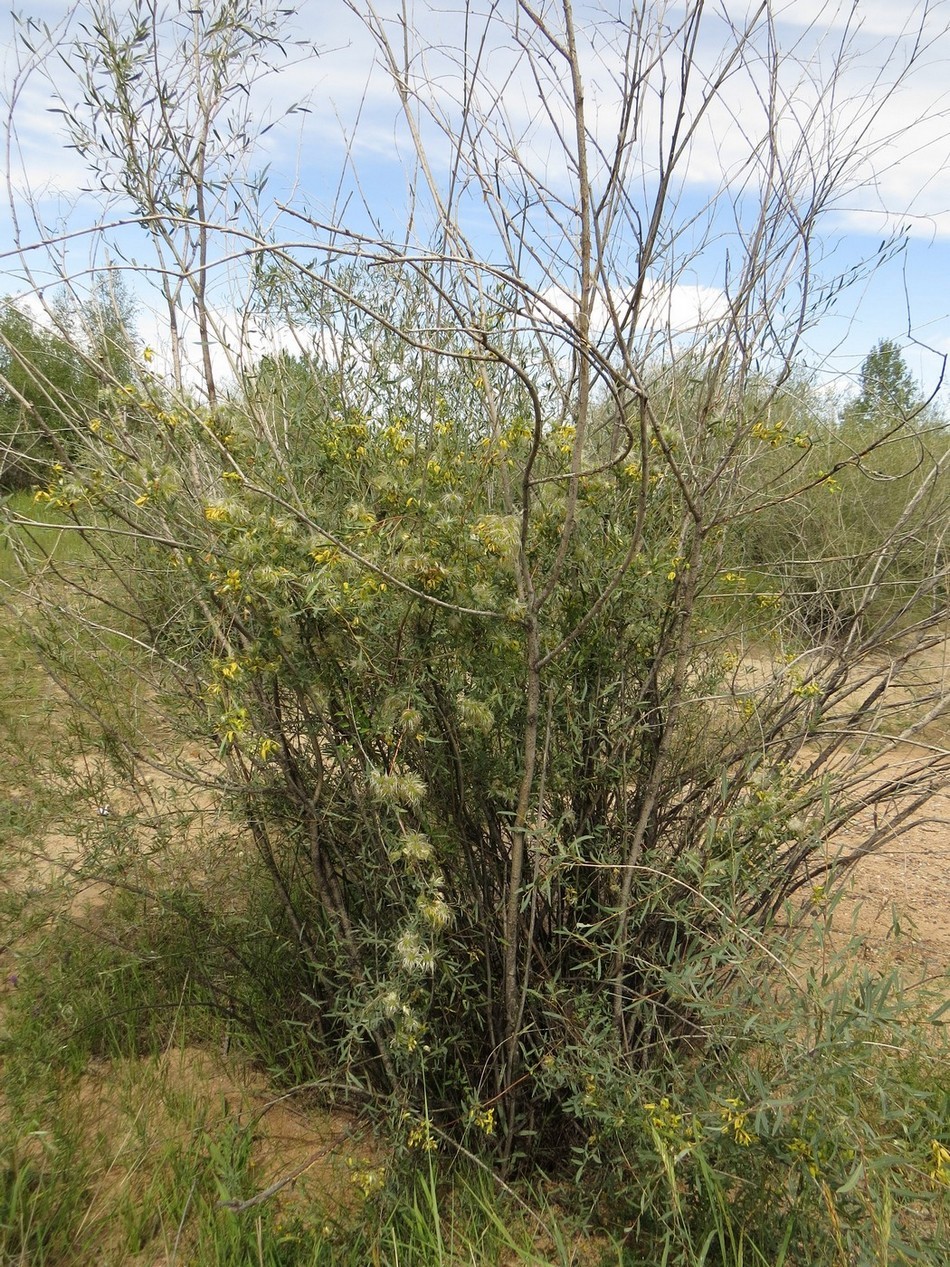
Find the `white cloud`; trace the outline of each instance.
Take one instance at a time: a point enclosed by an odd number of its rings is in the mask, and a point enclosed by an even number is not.
[[[810,155],[819,164],[830,143],[831,129],[854,140],[867,124],[871,128],[857,143],[867,156],[850,174],[863,190],[860,210],[905,210],[914,195],[926,196],[925,214],[942,213],[950,204],[946,111],[940,107],[950,46],[941,5],[933,6],[924,31],[924,50],[905,90],[892,97],[877,121],[870,116],[907,58],[917,7],[866,0],[856,9],[850,0],[791,0],[775,7],[777,36],[789,51],[777,74],[782,106],[778,120],[769,118],[763,37],[753,37],[747,66],[733,68],[697,130],[679,174],[684,187],[713,191],[749,179],[756,147],[773,127],[784,148],[801,143],[801,127],[811,127]],[[323,189],[308,191],[324,205],[332,205],[334,189],[326,175],[349,156],[362,170],[363,188],[375,194],[379,171],[401,161],[412,167],[412,147],[395,91],[370,33],[348,5],[305,0],[289,26],[287,66],[255,87],[255,116],[278,118],[291,104],[306,102],[311,113],[267,134],[261,152],[275,163],[280,192],[288,192],[295,168],[306,185],[308,169],[319,172]],[[549,57],[530,66],[512,35],[515,6],[471,11],[468,54],[462,52],[466,37],[464,8],[433,3],[415,7],[409,81],[451,134],[458,135],[465,78],[478,48],[479,99],[498,135],[467,133],[460,156],[463,164],[477,157],[487,171],[513,175],[519,162],[556,192],[572,181],[571,105],[565,67],[527,27],[519,35]],[[90,181],[79,156],[61,148],[61,121],[48,113],[52,89],[41,78],[28,84],[20,105],[18,129],[25,171],[34,194],[44,202],[77,196]],[[586,6],[579,22],[580,51],[589,82],[586,105],[594,139],[608,162],[616,143],[624,104],[622,87],[630,79],[618,41],[618,29],[606,9]],[[675,102],[679,49],[667,31],[683,14],[672,5],[657,20],[650,53],[665,76],[666,141],[661,130],[659,80],[645,93],[632,147],[631,178],[649,195],[660,155],[669,137],[669,111]],[[697,111],[707,78],[721,68],[731,32],[747,16],[740,6],[730,6],[728,19],[713,13],[701,30],[687,113]],[[446,181],[452,146],[433,122],[419,121],[438,179]],[[853,31],[835,91],[820,105],[816,79],[828,74],[845,31]],[[383,25],[401,47],[400,4],[380,0]],[[293,41],[319,31],[317,56],[307,59]],[[55,77],[69,89],[60,66]]]
[[[781,107],[772,118],[766,90],[769,69],[761,40],[746,69],[734,69],[697,129],[671,193],[670,223],[688,226],[666,249],[680,271],[692,259],[689,284],[652,283],[644,327],[683,334],[720,313],[727,250],[735,263],[741,188],[754,195],[765,174],[763,136],[777,137],[787,179],[809,195],[809,179],[833,158],[834,141],[853,151],[827,227],[865,242],[906,222],[916,236],[950,240],[950,108],[945,86],[950,54],[945,2],[930,5],[918,59],[900,90],[890,91],[908,61],[918,6],[876,0],[775,0],[775,34],[788,55],[777,76]],[[350,197],[346,220],[360,229],[367,223],[362,198],[398,232],[416,195],[414,230],[423,239],[433,218],[413,165],[413,148],[396,93],[365,24],[339,0],[305,0],[289,32],[300,39],[317,35],[321,55],[298,63],[291,42],[287,67],[255,89],[255,115],[278,117],[291,104],[306,102],[311,113],[289,119],[263,137],[262,159],[273,163],[273,191],[282,197],[305,195],[317,214],[331,215]],[[572,172],[569,85],[561,64],[549,48],[535,79],[509,29],[519,7],[504,0],[499,5],[470,6],[469,56],[480,55],[481,103],[498,133],[467,131],[458,157],[464,178],[477,160],[489,183],[485,191],[474,182],[457,205],[477,255],[502,259],[499,239],[491,232],[485,202],[507,177],[512,181],[505,209],[515,209],[519,163],[551,194],[545,204],[536,187],[524,193],[525,212],[535,223],[530,243],[546,255],[550,278],[571,276],[577,222],[556,198],[570,199]],[[465,38],[465,4],[420,0],[408,6],[418,45],[411,53],[410,79],[437,117],[420,123],[436,179],[445,192],[466,82],[461,51]],[[39,78],[24,90],[18,132],[24,168],[46,223],[68,219],[75,208],[88,225],[99,212],[81,193],[90,180],[78,156],[62,148],[59,119],[48,112],[52,91]],[[586,115],[603,164],[611,161],[621,124],[625,67],[617,42],[616,7],[593,1],[576,9],[587,83]],[[627,150],[626,215],[649,219],[663,139],[658,80],[647,92]],[[724,35],[753,5],[730,1],[708,11],[687,112],[696,110],[706,80],[722,63]],[[655,62],[666,74],[668,112],[679,69],[675,48]],[[401,39],[401,0],[377,0],[389,30]],[[817,83],[832,70],[847,32],[847,55],[832,92],[823,97]],[[683,17],[683,4],[652,6],[668,26]],[[606,262],[615,277],[636,275],[637,266],[614,259]],[[35,10],[55,19],[64,14],[51,0],[36,0]],[[524,26],[520,41],[537,38]],[[307,238],[305,226],[287,231]],[[708,204],[721,194],[719,212]]]
[[[653,277],[645,285],[635,326],[638,333],[644,337],[681,338],[699,332],[728,313],[727,299],[720,289],[691,282],[668,283]],[[611,294],[609,301],[601,294],[594,300],[591,313],[591,341],[597,343],[612,339],[614,331],[611,308],[616,312],[624,329],[629,333],[630,319],[629,309],[633,299],[633,289],[620,287]],[[532,310],[531,317],[542,325],[577,322],[578,317],[578,299],[557,285],[544,290]]]
[[[859,5],[853,0],[785,0],[773,8],[779,24],[793,28],[811,29],[816,26],[835,34],[852,30],[859,31],[864,37],[881,36],[892,39],[915,29],[923,10],[921,5],[895,3],[894,0],[861,0]],[[939,6],[931,6],[927,27],[932,28],[940,19]]]

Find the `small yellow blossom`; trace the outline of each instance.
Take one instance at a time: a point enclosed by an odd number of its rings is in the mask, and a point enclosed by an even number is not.
[[[781,445],[786,439],[786,429],[784,421],[779,421],[770,426],[767,422],[759,422],[753,425],[751,433],[754,438],[767,443],[773,448]]]
[[[730,1134],[736,1143],[745,1148],[753,1142],[752,1134],[746,1129],[747,1111],[742,1108],[740,1101],[734,1098],[725,1099],[723,1106],[720,1110],[720,1118],[725,1133]]]
[[[816,698],[822,694],[822,687],[814,678],[813,680],[797,685],[792,688],[792,693],[799,698],[806,699]]]
[[[239,707],[229,710],[223,717],[221,723],[221,732],[224,743],[229,746],[234,745],[238,740],[248,729],[248,715],[246,709]]]
[[[483,1110],[479,1110],[477,1106],[473,1106],[473,1108],[469,1111],[468,1120],[471,1125],[480,1130],[487,1135],[493,1135],[495,1128],[495,1111],[493,1107]]]
[[[426,1119],[412,1128],[407,1136],[407,1144],[410,1149],[420,1149],[426,1152],[431,1152],[436,1149],[437,1144],[432,1134],[429,1121]]]
[[[242,575],[239,569],[229,569],[224,576],[215,592],[219,595],[230,593],[239,593],[242,587]]]

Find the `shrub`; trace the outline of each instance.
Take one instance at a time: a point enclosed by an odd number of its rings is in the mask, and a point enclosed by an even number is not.
[[[852,129],[833,130],[836,75],[816,89],[832,129],[817,148],[806,126],[776,153],[784,55],[769,26],[719,31],[726,46],[696,126],[743,69],[762,89],[741,136],[756,134],[739,187],[725,180],[708,209],[707,236],[670,193],[699,133],[687,126],[686,85],[663,127],[671,170],[641,173],[653,207],[633,208],[628,177],[644,100],[667,91],[667,52],[692,65],[693,27],[631,26],[606,59],[623,125],[610,161],[585,120],[585,64],[569,5],[512,42],[524,70],[570,123],[559,135],[567,193],[510,128],[505,102],[479,80],[461,107],[428,98],[371,10],[367,15],[428,183],[435,235],[423,246],[294,211],[295,233],[281,243],[253,212],[262,189],[243,175],[254,130],[242,104],[281,47],[275,12],[249,2],[236,18],[172,8],[129,23],[108,9],[74,59],[77,105],[63,106],[69,135],[110,195],[129,199],[155,253],[169,319],[172,383],[117,373],[91,411],[68,402],[74,448],[35,495],[90,551],[83,576],[41,575],[30,590],[38,640],[116,764],[169,763],[213,790],[256,849],[302,972],[312,1043],[350,1085],[387,1098],[459,1141],[472,1137],[503,1158],[549,1158],[590,1136],[589,1078],[605,1067],[618,1082],[712,1041],[706,1010],[748,942],[803,888],[818,898],[859,855],[897,837],[946,774],[947,752],[923,747],[889,780],[850,741],[884,734],[891,683],[944,635],[946,565],[930,549],[944,497],[946,451],[925,460],[880,518],[863,479],[898,434],[877,436],[857,452],[786,415],[806,303],[788,326],[781,295],[810,292],[813,236],[843,174],[859,166]],[[247,249],[231,397],[210,362],[217,327],[207,282],[216,245],[227,259]],[[672,289],[720,252],[719,222],[737,225],[709,311],[687,331],[672,322]],[[425,144],[460,107],[454,161],[442,192]],[[245,333],[256,319],[304,350],[254,364]],[[486,198],[494,237],[476,252],[462,227],[469,205],[459,187]],[[152,738],[124,714],[124,681],[135,680],[154,717]],[[191,290],[201,383],[189,392],[182,357]],[[939,714],[941,686],[900,732],[908,741]],[[918,545],[900,576],[893,558],[913,540]],[[864,809],[873,825],[839,845]],[[205,138],[183,153],[180,136]]]

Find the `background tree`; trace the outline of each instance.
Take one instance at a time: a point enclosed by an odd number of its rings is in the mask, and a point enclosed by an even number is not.
[[[76,400],[88,396],[89,382],[80,358],[65,339],[38,326],[35,321],[7,302],[0,318],[0,428],[2,432],[0,459],[0,489],[5,492],[32,485],[46,477],[51,462],[64,455],[71,428],[64,420]]]
[[[220,313],[229,301],[220,293],[212,304],[208,288],[217,272],[212,253],[231,254],[230,235],[253,225],[264,176],[248,168],[259,134],[274,124],[251,117],[252,89],[286,61],[286,13],[264,0],[229,0],[199,7],[175,4],[168,9],[149,0],[139,0],[120,13],[109,3],[92,3],[84,14],[83,33],[67,61],[79,90],[79,103],[62,96],[60,107],[72,144],[88,164],[101,189],[123,209],[131,209],[153,247],[157,283],[164,299],[170,367],[180,390],[193,369],[184,342],[190,322],[196,325],[201,383],[212,405],[217,393],[212,350],[222,351],[226,364],[231,339],[220,324]]]
[[[48,479],[51,464],[75,455],[78,442],[74,420],[95,414],[101,394],[118,384],[128,384],[134,374],[134,304],[120,280],[103,274],[98,276],[91,291],[82,296],[71,287],[59,293],[42,321],[8,300],[3,302],[0,326],[0,487],[5,492],[37,484]]]
[[[860,427],[899,424],[912,418],[923,404],[921,389],[908,367],[899,345],[894,340],[884,339],[874,346],[861,365],[858,396],[845,408],[845,420]]]

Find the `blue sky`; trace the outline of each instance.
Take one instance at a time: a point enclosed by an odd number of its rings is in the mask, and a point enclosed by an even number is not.
[[[877,256],[883,240],[890,243],[883,266],[858,272],[807,338],[803,357],[830,382],[844,384],[877,339],[896,338],[924,388],[934,388],[950,335],[950,4],[898,5],[892,0],[774,0],[772,32],[784,54],[775,134],[781,147],[810,127],[809,144],[819,163],[835,129],[855,150],[840,192],[827,208],[818,241],[818,272],[830,276]],[[289,104],[305,100],[310,112],[293,115],[267,133],[260,146],[260,163],[269,165],[268,196],[310,207],[317,218],[333,218],[348,195],[343,220],[349,228],[365,229],[372,214],[397,235],[407,220],[407,190],[422,183],[393,87],[365,25],[344,0],[304,0],[287,24],[288,56],[279,74],[259,84],[251,101],[256,118],[279,118]],[[673,314],[686,313],[697,296],[711,304],[736,253],[734,207],[760,130],[763,86],[754,69],[732,76],[691,148],[675,189],[679,222],[705,225],[711,239],[690,258],[697,234],[690,228],[672,249],[676,283]],[[18,89],[8,167],[23,245],[31,245],[49,231],[73,232],[126,213],[118,201],[107,206],[87,192],[89,175],[76,154],[65,148],[61,116],[51,112],[58,96],[71,105],[77,93],[52,47],[46,69],[18,82],[11,21],[6,15],[5,106]],[[518,15],[516,0],[501,0],[494,10],[508,25],[485,25],[488,0],[470,6],[468,37],[484,38],[483,90],[490,88],[512,152],[557,195],[569,192],[571,176],[557,129],[565,127],[563,69],[553,63],[539,80],[529,76],[509,30]],[[461,5],[405,0],[409,23],[420,35],[410,69],[422,94],[452,132],[462,82],[457,49],[467,36]],[[589,128],[609,148],[622,105],[616,15],[631,8],[613,0],[577,0],[574,10],[582,38]],[[67,271],[94,268],[123,250],[142,258],[144,234],[123,232],[73,240],[61,257]],[[708,74],[721,63],[729,26],[743,21],[753,4],[724,0],[710,9],[697,44],[698,64]],[[647,96],[638,135],[639,155],[630,166],[630,203],[650,205],[652,152],[660,134],[659,97]],[[60,51],[81,34],[82,12],[37,0],[22,12],[51,26]],[[475,250],[491,257],[499,249],[482,201],[473,195],[459,203],[467,235]],[[436,185],[446,188],[450,143],[432,122],[420,124]],[[21,263],[8,253],[0,264],[8,294],[26,288]],[[399,3],[380,0],[376,7],[391,37],[400,37]],[[161,324],[143,299],[143,336],[161,346]],[[12,238],[11,209],[6,198],[0,205],[0,251]],[[814,84],[840,63],[835,96],[820,97]],[[304,227],[275,215],[275,234],[306,239]],[[647,7],[675,26],[684,6],[656,3]],[[536,240],[556,249],[557,226],[542,218]],[[40,281],[48,275],[38,252],[28,255]],[[415,213],[424,221],[424,198]]]

